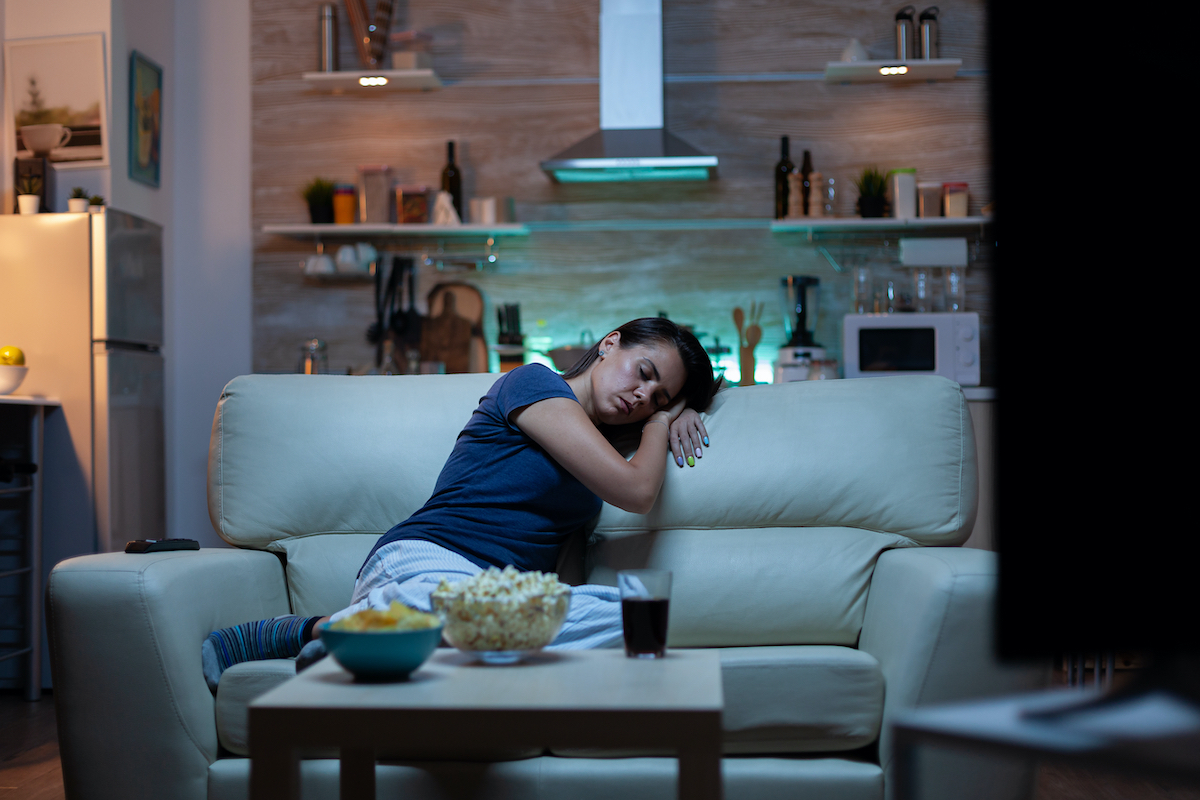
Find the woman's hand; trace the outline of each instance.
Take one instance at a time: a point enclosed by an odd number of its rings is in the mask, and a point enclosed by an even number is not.
[[[669,424],[669,445],[678,466],[682,468],[685,462],[690,466],[694,466],[696,458],[702,458],[702,445],[707,446],[709,442],[708,435],[699,413],[690,408],[684,408]]]

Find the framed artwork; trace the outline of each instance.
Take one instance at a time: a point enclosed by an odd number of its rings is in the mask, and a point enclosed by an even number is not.
[[[129,175],[131,179],[156,188],[160,186],[162,110],[162,68],[138,52],[132,51],[130,65],[129,118]]]
[[[46,38],[11,40],[5,43],[6,127],[17,158],[32,158],[35,152],[49,158],[58,169],[74,166],[92,168],[109,164],[103,34]],[[22,127],[28,129],[24,137],[21,132]]]

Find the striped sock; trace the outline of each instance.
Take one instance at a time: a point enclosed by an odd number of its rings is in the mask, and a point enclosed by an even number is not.
[[[310,639],[313,627],[320,618],[284,615],[270,619],[250,622],[212,632],[202,645],[202,662],[205,678],[211,690],[215,693],[220,676],[227,667],[246,661],[295,657]]]

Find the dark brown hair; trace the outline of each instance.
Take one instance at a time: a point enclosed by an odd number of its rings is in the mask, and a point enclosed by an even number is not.
[[[701,413],[709,407],[715,388],[711,360],[693,333],[667,319],[654,317],[631,320],[614,331],[620,334],[619,347],[660,344],[673,346],[681,357],[687,376],[681,392],[687,401],[687,406]],[[585,372],[598,358],[600,342],[598,341],[569,369],[563,374],[563,378],[573,378]]]

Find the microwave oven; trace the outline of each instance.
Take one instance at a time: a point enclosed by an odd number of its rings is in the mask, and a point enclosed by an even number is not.
[[[978,386],[980,382],[980,351],[979,318],[976,312],[933,313],[846,314],[843,321],[843,346],[844,374],[846,378],[923,374],[944,376],[964,386]]]

